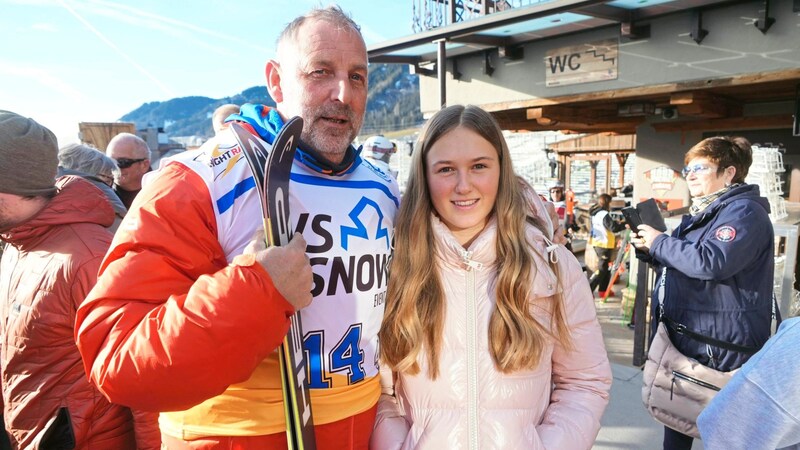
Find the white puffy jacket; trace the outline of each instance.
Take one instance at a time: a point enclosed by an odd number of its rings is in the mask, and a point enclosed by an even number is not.
[[[588,282],[574,256],[562,246],[551,246],[550,250],[557,259],[562,283],[558,283],[546,259],[548,242],[540,231],[529,225],[527,233],[530,244],[538,250],[532,253],[536,267],[530,304],[533,315],[542,324],[550,324],[550,297],[564,288],[565,313],[575,350],[568,351],[549,338],[544,350],[542,362],[536,369],[504,374],[496,369],[488,348],[488,322],[495,305],[494,282],[497,274],[494,269],[496,225],[493,220],[465,252],[447,228],[437,219],[433,217],[433,229],[437,244],[437,265],[446,295],[446,313],[438,379],[432,381],[428,376],[425,353],[419,359],[421,371],[418,375],[384,372],[384,394],[381,398],[370,448],[383,450],[398,449],[545,449],[578,450],[591,448],[599,430],[601,416],[607,404],[611,380],[610,368]]]

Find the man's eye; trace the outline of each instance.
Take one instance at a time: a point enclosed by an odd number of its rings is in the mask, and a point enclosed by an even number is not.
[[[363,83],[365,82],[365,78],[363,75],[359,74],[354,74],[350,76],[351,80],[358,82]]]

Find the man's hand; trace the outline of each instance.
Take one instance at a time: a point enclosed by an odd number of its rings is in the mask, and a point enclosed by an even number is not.
[[[289,243],[282,247],[266,247],[264,230],[259,230],[245,249],[245,253],[254,253],[258,262],[262,265],[269,274],[273,284],[283,297],[298,310],[308,306],[312,299],[311,290],[313,286],[313,277],[309,259],[306,254],[306,242],[301,234],[295,234]]]

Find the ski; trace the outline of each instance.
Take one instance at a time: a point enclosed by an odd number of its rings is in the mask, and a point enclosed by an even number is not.
[[[271,146],[235,122],[229,124],[254,176],[255,184],[260,200],[268,246],[282,246],[288,243],[292,235],[289,212],[289,184],[292,164],[303,126],[302,118],[296,117],[285,123]],[[315,450],[316,446],[308,385],[306,375],[306,362],[303,356],[301,315],[297,313],[291,317],[289,330],[280,347],[279,354],[288,446],[289,450]]]

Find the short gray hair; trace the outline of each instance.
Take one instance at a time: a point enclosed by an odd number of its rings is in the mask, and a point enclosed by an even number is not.
[[[59,166],[84,173],[91,176],[98,176],[113,177],[115,173],[119,171],[118,167],[115,161],[94,147],[82,144],[70,144],[61,148],[58,154]]]
[[[311,21],[315,20],[324,21],[338,26],[342,29],[349,29],[362,37],[360,26],[347,14],[337,5],[332,5],[325,8],[314,8],[304,15],[297,17],[284,28],[277,40],[277,48],[285,41],[290,40],[294,41],[302,25],[307,21]]]

